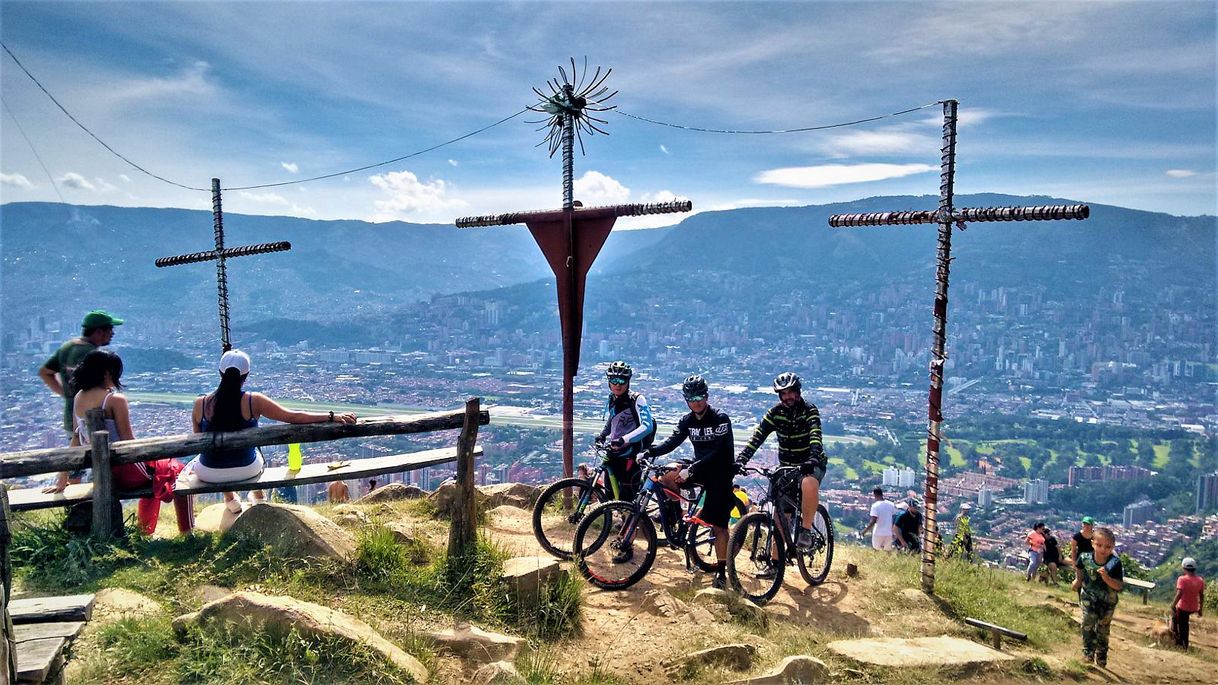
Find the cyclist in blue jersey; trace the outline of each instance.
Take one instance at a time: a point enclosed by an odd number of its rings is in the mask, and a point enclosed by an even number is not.
[[[656,424],[646,398],[640,393],[631,392],[630,385],[633,374],[633,368],[624,361],[614,361],[605,369],[610,392],[605,409],[606,424],[596,440],[600,444],[607,444],[610,456],[608,463],[619,486],[619,491],[611,494],[617,499],[629,501],[633,499],[637,489],[640,471],[635,460],[641,451],[651,446],[656,433]]]

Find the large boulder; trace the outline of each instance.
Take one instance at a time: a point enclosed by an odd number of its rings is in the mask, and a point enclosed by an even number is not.
[[[528,556],[512,558],[504,562],[501,580],[510,596],[514,598],[521,608],[536,607],[543,590],[547,585],[565,581],[568,573],[557,561],[550,557]]]
[[[329,639],[335,639],[371,649],[408,674],[416,682],[426,682],[429,674],[419,661],[386,639],[366,623],[342,612],[320,605],[284,596],[273,596],[250,592],[238,592],[221,599],[205,604],[196,612],[177,617],[172,623],[175,630],[180,636],[191,626],[215,626],[227,631],[241,631],[252,634],[270,631],[285,633],[294,629],[301,635]]]
[[[500,661],[513,661],[524,643],[523,639],[516,637],[486,631],[468,624],[460,624],[451,629],[429,633],[424,637],[439,651],[450,653],[467,662],[485,664]]]
[[[819,659],[809,656],[798,655],[786,657],[773,669],[766,674],[742,680],[733,681],[728,685],[817,685],[828,681],[828,669],[825,663]]]
[[[429,497],[435,506],[437,513],[450,518],[455,507],[457,494],[457,486],[454,480],[450,479],[443,482]],[[475,488],[474,492],[477,509],[484,509],[487,495]]]
[[[415,485],[409,485],[398,483],[390,483],[374,490],[356,500],[354,504],[368,504],[420,498],[427,496],[427,492]]]
[[[250,540],[271,547],[281,556],[312,557],[346,559],[353,555],[356,547],[354,539],[338,525],[307,507],[292,505],[263,503],[252,506],[244,512],[223,536],[224,540]]]
[[[531,509],[539,497],[541,492],[540,487],[519,483],[506,483],[479,487],[478,490],[487,497],[486,508],[492,508],[505,505],[517,507],[523,509]]]

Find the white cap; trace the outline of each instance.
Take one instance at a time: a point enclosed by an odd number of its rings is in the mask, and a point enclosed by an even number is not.
[[[972,508],[972,503],[968,502],[966,502],[961,505],[960,509],[963,510],[971,510]]]
[[[243,376],[248,375],[251,363],[250,358],[246,353],[234,349],[223,353],[219,363],[219,370],[222,374],[228,369],[232,368],[238,370],[239,374]]]
[[[1195,570],[1197,565],[1195,559],[1189,557],[1185,557],[1182,561],[1181,566],[1185,569],[1191,570]]]

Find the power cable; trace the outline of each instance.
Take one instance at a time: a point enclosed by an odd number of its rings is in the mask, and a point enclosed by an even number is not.
[[[59,199],[61,204],[67,204],[52,176],[31,140],[25,132],[19,121],[7,103],[7,101],[0,98],[0,103],[8,114],[31,150],[31,151],[46,175],[51,186]]]
[[[806,132],[851,126],[906,114],[933,106],[942,104],[942,100],[895,112],[877,116],[838,123],[789,129],[775,130],[740,130],[718,129],[699,127],[666,122],[628,113],[621,110],[613,110],[615,114],[657,125],[705,133],[758,135],[767,134],[781,134]]]

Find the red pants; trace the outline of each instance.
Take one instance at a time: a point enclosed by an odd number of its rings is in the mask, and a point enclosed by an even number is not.
[[[139,498],[137,509],[137,519],[140,530],[146,535],[150,535],[155,531],[162,502],[173,500],[179,533],[190,533],[193,529],[193,505],[190,496],[172,494],[172,485],[183,466],[170,458],[137,464],[125,464],[112,467],[114,486],[119,490],[136,490],[153,487],[154,497]]]

